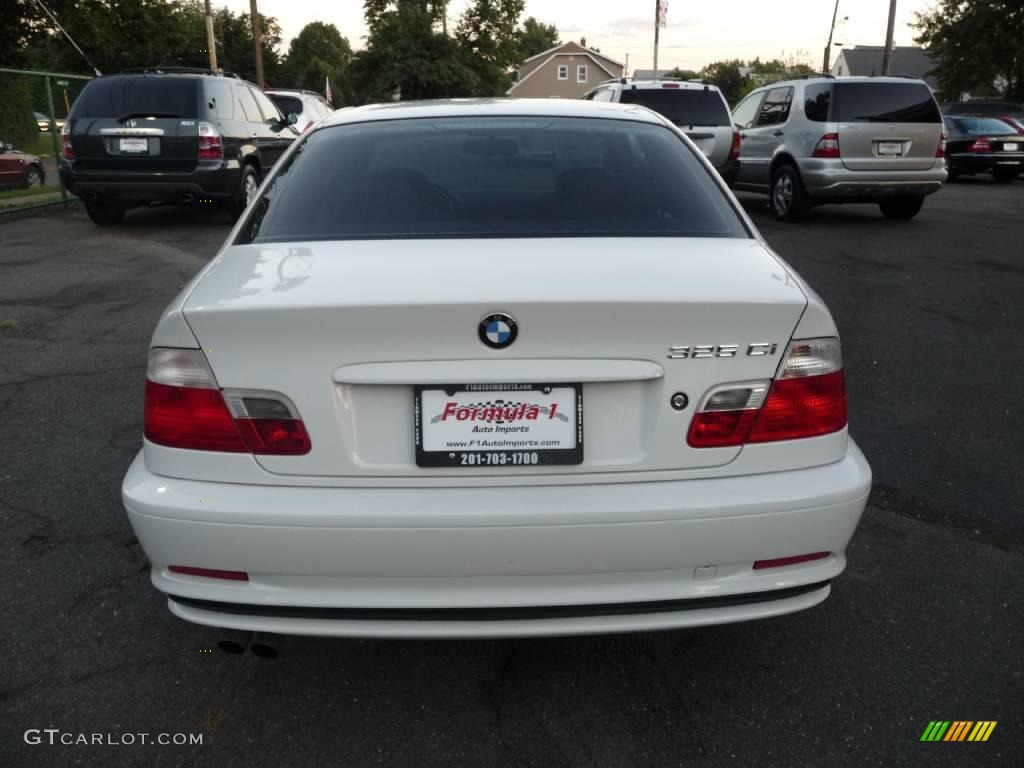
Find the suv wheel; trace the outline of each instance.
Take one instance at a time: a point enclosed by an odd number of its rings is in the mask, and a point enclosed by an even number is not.
[[[806,213],[809,206],[809,200],[797,170],[792,164],[784,164],[775,171],[772,177],[770,189],[770,204],[776,218],[783,221],[795,221],[801,219]]]
[[[911,197],[893,198],[880,201],[879,206],[881,211],[886,218],[898,220],[908,220],[917,215],[923,206],[924,198],[920,196]]]
[[[25,178],[25,188],[40,188],[43,184],[43,175],[39,168],[32,166],[28,169]]]
[[[96,224],[100,226],[110,226],[119,222],[124,217],[125,209],[97,203],[86,203],[86,209],[87,215]]]
[[[255,169],[249,163],[242,166],[236,193],[229,202],[229,211],[234,219],[239,218],[255,195],[259,185],[259,178]]]

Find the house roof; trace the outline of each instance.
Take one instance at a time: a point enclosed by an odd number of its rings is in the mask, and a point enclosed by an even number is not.
[[[905,75],[922,79],[933,89],[937,87],[937,79],[929,72],[935,67],[935,63],[924,48],[913,46],[893,48],[890,69],[892,74]],[[884,46],[857,46],[850,49],[843,49],[842,54],[850,75],[861,76],[880,75],[882,71],[882,62],[884,55]]]
[[[558,53],[561,49],[570,46],[581,49],[580,51],[602,58],[620,67],[626,67],[623,63],[588,47],[581,46],[574,41],[566,41],[554,47],[528,58],[521,62],[520,67],[532,61]]]

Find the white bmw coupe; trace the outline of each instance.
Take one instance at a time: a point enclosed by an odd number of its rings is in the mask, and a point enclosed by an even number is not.
[[[146,386],[144,447],[123,480],[123,503],[172,612],[184,619],[217,627],[290,634],[405,637],[528,636],[666,629],[771,617],[810,607],[826,599],[868,495],[872,472],[848,433],[843,361],[836,325],[819,297],[765,243],[703,155],[679,129],[642,107],[581,101],[468,100],[369,106],[337,113],[294,142],[215,257],[167,308],[152,337]]]

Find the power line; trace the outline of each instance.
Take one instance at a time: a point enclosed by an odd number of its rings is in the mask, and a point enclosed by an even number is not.
[[[93,70],[97,76],[103,75],[100,71],[85,54],[73,39],[61,25],[52,12],[43,4],[42,0],[36,0],[36,2],[45,12],[51,19],[58,29],[72,45]]]

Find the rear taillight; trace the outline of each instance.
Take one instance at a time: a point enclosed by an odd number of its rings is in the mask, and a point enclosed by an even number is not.
[[[198,156],[200,160],[223,160],[223,149],[222,138],[215,126],[207,122],[200,122],[198,125]]]
[[[817,552],[805,554],[771,559],[753,561],[753,567],[755,570],[780,567],[823,559],[827,558],[831,554],[828,552]]]
[[[70,129],[70,121],[66,121],[61,131],[62,153],[62,157],[67,160],[76,160],[76,155],[72,145]]]
[[[828,133],[821,137],[811,155],[816,158],[840,158],[839,133]]]
[[[729,157],[730,159],[735,160],[740,157],[741,149],[741,137],[739,131],[734,131],[732,137],[732,142]]]
[[[691,424],[687,440],[688,444],[698,448],[735,446],[744,444],[796,439],[824,435],[841,430],[847,424],[847,405],[840,343],[835,337],[791,342],[786,360],[776,379],[723,385],[714,388],[705,396]]]
[[[936,150],[935,157],[938,158],[945,158],[946,148],[947,136],[946,132],[942,132],[939,144]]]
[[[307,122],[306,126],[303,128],[302,133],[306,133],[307,132],[313,127],[314,123],[312,120]]]
[[[988,137],[982,136],[975,140],[968,150],[973,153],[986,154],[992,152],[992,147],[990,139]]]
[[[249,578],[247,572],[205,568],[189,566],[175,565],[171,565],[167,567],[170,572],[185,575],[227,580],[248,581]]]
[[[219,389],[202,351],[159,348],[150,351],[146,386],[144,432],[148,441],[164,446],[184,449],[271,455],[301,455],[309,452],[311,444],[303,423],[287,398],[275,393],[232,390],[224,393]]]

